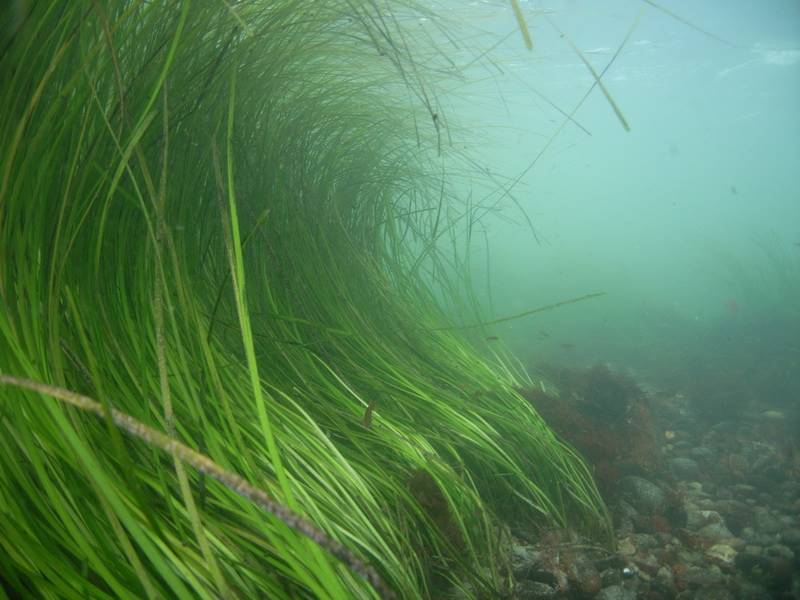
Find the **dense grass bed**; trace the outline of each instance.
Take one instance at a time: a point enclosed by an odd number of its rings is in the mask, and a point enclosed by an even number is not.
[[[462,232],[468,207],[451,192],[441,166],[448,151],[429,60],[439,50],[412,27],[421,9],[403,2],[278,0],[267,2],[46,1],[5,3],[0,68],[0,411],[0,571],[4,592],[53,598],[260,597],[428,597],[454,582],[475,597],[507,586],[501,520],[506,518],[574,526],[602,537],[609,531],[605,510],[583,462],[561,444],[515,389],[525,379],[511,359],[482,351],[448,316],[462,301],[459,257],[442,252]]]

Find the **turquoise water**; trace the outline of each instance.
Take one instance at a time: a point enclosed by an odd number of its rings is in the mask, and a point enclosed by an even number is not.
[[[644,2],[567,2],[521,3],[536,47],[526,51],[509,3],[472,3],[462,19],[481,31],[473,45],[499,43],[492,51],[492,62],[472,65],[467,83],[451,95],[451,113],[463,133],[478,140],[471,149],[497,181],[505,182],[534,225],[537,241],[514,202],[505,197],[498,206],[513,223],[489,215],[476,225],[472,240],[474,278],[494,318],[593,292],[607,292],[605,297],[498,326],[491,332],[512,346],[527,362],[610,363],[663,385],[687,383],[683,362],[735,360],[739,372],[765,354],[784,365],[790,395],[797,399],[800,352],[800,154],[800,8],[796,2],[671,2],[663,4],[673,15]],[[627,132],[601,90],[592,84],[594,79],[570,41],[601,77],[631,130]],[[487,191],[486,205],[498,200]]]

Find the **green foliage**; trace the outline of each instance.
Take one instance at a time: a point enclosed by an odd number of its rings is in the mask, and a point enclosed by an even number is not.
[[[399,3],[393,13],[371,1],[180,2],[31,2],[28,14],[4,15],[0,83],[0,361],[0,371],[92,396],[105,408],[103,420],[10,386],[0,390],[0,566],[5,586],[50,597],[375,597],[376,589],[311,540],[227,488],[144,442],[121,435],[113,408],[198,450],[304,518],[374,567],[400,598],[430,597],[431,569],[454,581],[470,580],[475,593],[500,587],[504,562],[496,551],[498,511],[512,510],[517,517],[577,526],[603,536],[609,531],[605,511],[584,464],[557,440],[515,388],[514,369],[497,356],[484,359],[452,326],[441,306],[460,278],[435,242],[453,233],[461,207],[430,168],[440,148],[438,115],[413,29],[415,7]],[[422,470],[439,489],[435,500],[450,512],[433,514],[411,484]]]

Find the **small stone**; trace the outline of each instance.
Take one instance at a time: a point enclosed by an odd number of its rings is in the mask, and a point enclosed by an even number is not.
[[[527,580],[523,580],[516,583],[514,591],[515,597],[521,600],[548,600],[556,597],[556,590],[549,585],[541,582]]]
[[[622,497],[641,513],[648,515],[657,514],[663,514],[667,505],[666,496],[660,487],[645,479],[634,476],[628,476],[619,480],[619,487]]]
[[[792,547],[800,547],[800,528],[790,528],[792,529],[787,529],[780,533],[780,538],[781,542],[787,546]]]
[[[658,543],[656,539],[653,535],[642,533],[638,533],[631,536],[634,542],[635,547],[641,550],[649,550],[657,547]]]
[[[723,519],[718,512],[710,510],[704,510],[694,509],[687,512],[687,526],[691,529],[698,529],[706,525],[713,523],[722,523]]]
[[[584,595],[589,597],[593,596],[599,592],[602,585],[600,575],[593,563],[588,557],[581,555],[577,555],[571,561],[568,570],[568,575],[570,584]]]
[[[601,581],[603,588],[618,584],[622,583],[622,570],[617,568],[610,568],[605,570],[601,574]]]
[[[661,566],[656,574],[656,580],[663,585],[667,587],[672,587],[674,584],[674,577],[672,572],[668,567]]]
[[[715,456],[715,452],[711,449],[707,447],[703,446],[693,448],[690,452],[690,456],[696,460],[703,462],[711,459]]]
[[[656,574],[660,566],[661,566],[656,558],[651,553],[644,556],[635,558],[635,563],[640,575],[645,574],[652,576]]]
[[[779,520],[774,516],[764,507],[756,507],[753,512],[754,526],[759,533],[770,534],[774,534],[778,533],[782,530],[782,526]]]
[[[635,546],[633,542],[630,537],[626,537],[619,541],[618,545],[617,550],[620,554],[626,556],[630,556],[635,555],[637,551]]]
[[[712,522],[698,530],[698,535],[705,540],[711,542],[718,542],[722,540],[728,539],[733,537],[733,535],[722,522]]]
[[[713,566],[709,568],[703,568],[695,566],[691,566],[687,570],[683,577],[684,582],[692,586],[703,587],[709,587],[719,585],[723,580],[723,576],[717,567]]]
[[[620,585],[612,585],[601,590],[599,594],[594,598],[597,600],[636,600],[636,592]]]
[[[757,491],[756,487],[746,484],[734,484],[731,489],[739,496],[750,496],[754,495]]]
[[[785,420],[785,415],[782,411],[774,410],[768,410],[761,413],[762,420],[778,422]]]
[[[680,457],[671,459],[666,463],[671,472],[677,479],[686,480],[696,480],[700,472],[699,466],[697,462],[690,458],[683,458]]]
[[[729,590],[725,588],[723,584],[716,584],[712,586],[702,588],[696,591],[693,597],[693,600],[735,600],[736,596]]]
[[[706,555],[713,561],[719,565],[725,567],[729,567],[733,566],[737,553],[735,549],[726,544],[715,544],[706,551]]]
[[[766,548],[765,552],[768,556],[777,557],[783,558],[790,562],[794,561],[795,554],[788,546],[781,544],[775,544]]]
[[[688,493],[692,494],[703,493],[703,483],[696,481],[691,481],[686,484],[686,489]]]

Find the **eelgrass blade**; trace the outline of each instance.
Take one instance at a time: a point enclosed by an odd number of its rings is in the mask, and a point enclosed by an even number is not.
[[[383,598],[390,599],[395,596],[373,568],[367,565],[343,545],[290,509],[271,498],[264,492],[254,487],[235,473],[227,471],[210,459],[165,434],[151,428],[122,412],[112,408],[111,417],[117,426],[147,443],[173,455],[176,459],[188,464],[218,481],[234,492],[253,502],[282,521],[291,528],[315,542],[369,582]],[[26,379],[0,374],[0,383],[25,389],[56,398],[83,411],[89,412],[102,417],[106,411],[100,404],[88,397],[57,387]]]

